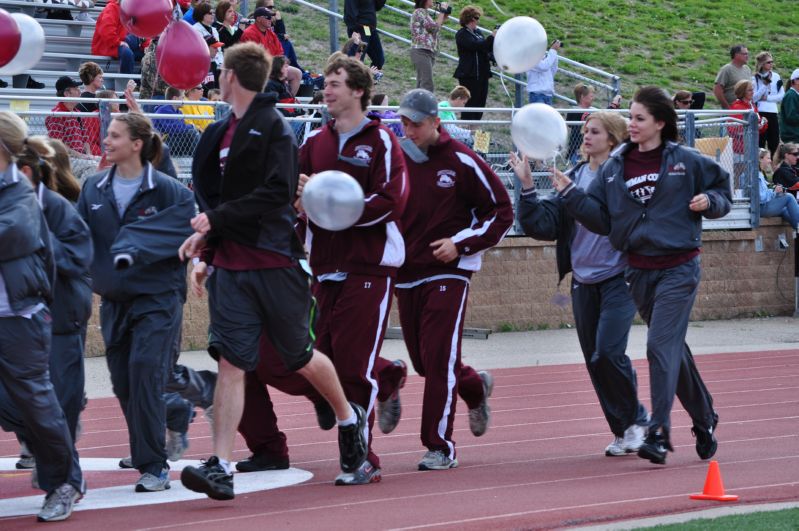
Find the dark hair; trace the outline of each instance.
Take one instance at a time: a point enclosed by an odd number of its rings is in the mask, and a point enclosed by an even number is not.
[[[224,68],[233,71],[240,84],[244,89],[255,92],[262,92],[265,86],[271,66],[271,58],[263,46],[254,42],[246,42],[237,44],[225,50],[224,59]]]
[[[60,139],[48,138],[48,142],[54,153],[54,155],[49,161],[53,168],[55,181],[56,191],[61,195],[74,203],[77,201],[81,192],[81,187],[79,182],[72,171],[71,163],[69,153],[67,147]]]
[[[325,68],[325,76],[337,73],[342,69],[347,75],[346,84],[349,89],[356,90],[362,90],[361,103],[361,108],[365,111],[369,105],[373,83],[371,73],[364,63],[353,58],[344,56],[343,54],[335,55],[332,55]]]
[[[283,65],[289,62],[285,55],[279,55],[272,58],[272,63],[269,78],[274,80],[281,81],[280,76]]]
[[[425,4],[426,4],[428,0],[414,0],[414,5],[415,9],[424,8],[425,8]]]
[[[678,137],[677,120],[677,115],[674,108],[673,103],[666,92],[661,88],[654,86],[645,86],[638,90],[634,96],[632,102],[643,105],[656,121],[664,122],[664,126],[661,132],[661,138],[665,141],[676,141]]]
[[[733,45],[730,49],[730,56],[732,60],[734,58],[736,54],[740,53],[742,50],[746,48],[746,46],[742,44],[735,44],[737,45]]]
[[[387,96],[386,94],[382,93],[375,93],[371,98],[371,105],[376,106],[381,106],[383,101]]]
[[[134,112],[130,112],[116,117],[112,120],[125,124],[127,128],[129,136],[131,140],[142,140],[143,144],[140,154],[142,164],[149,162],[154,166],[158,166],[162,158],[163,152],[162,140],[158,133],[154,130],[150,119],[142,114]]]
[[[211,4],[207,2],[203,2],[195,7],[192,14],[193,20],[201,23],[205,15],[212,12]]]
[[[226,0],[221,0],[217,5],[215,12],[215,17],[221,24],[224,20],[227,10],[232,7],[231,1]]]
[[[672,101],[676,109],[677,102],[684,103],[691,100],[693,96],[691,92],[684,90],[679,90],[673,95]]]
[[[31,169],[31,180],[36,187],[41,183],[47,188],[52,190],[56,189],[53,169],[48,160],[56,154],[47,142],[46,137],[26,137],[22,152],[17,157],[17,163],[18,167],[27,166]]]
[[[103,70],[97,63],[89,61],[81,64],[79,69],[78,74],[81,80],[84,85],[88,85],[93,82],[96,77],[103,74]]]
[[[464,27],[470,22],[474,19],[482,16],[483,12],[481,8],[473,5],[468,5],[461,10],[459,17],[459,24]]]
[[[180,99],[183,95],[183,91],[174,87],[170,86],[166,89],[165,96],[165,100],[168,101],[172,100],[176,98]]]

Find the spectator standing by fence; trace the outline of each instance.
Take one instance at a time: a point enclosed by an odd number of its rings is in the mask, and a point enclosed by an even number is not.
[[[593,87],[579,82],[574,88],[575,101],[577,102],[577,110],[566,113],[566,121],[584,121],[588,114],[588,109],[591,109],[595,96],[595,91]],[[582,124],[569,125],[570,130],[569,137],[567,156],[568,161],[573,164],[576,163],[580,155],[579,151],[583,141],[582,128]]]
[[[746,79],[749,80],[752,76],[751,69],[747,64],[749,57],[748,49],[744,45],[738,44],[731,47],[730,52],[731,61],[721,68],[716,77],[714,88],[714,94],[722,109],[728,109],[736,98],[734,91],[735,84],[739,81]]]
[[[554,84],[554,77],[558,67],[558,51],[561,46],[561,42],[555,39],[550,48],[536,66],[527,72],[527,88],[529,103],[544,103],[552,106],[555,91]]]
[[[433,69],[438,48],[439,31],[449,15],[445,12],[449,5],[445,2],[440,4],[441,10],[437,14],[435,20],[431,17],[428,11],[433,4],[433,0],[415,0],[415,7],[410,20],[411,42],[410,58],[416,70],[416,87],[425,89],[434,93]]]
[[[458,65],[454,74],[460,85],[464,86],[470,91],[471,97],[467,103],[467,107],[484,107],[487,100],[489,80],[492,76],[490,63],[493,46],[495,31],[486,38],[477,27],[483,12],[479,7],[469,5],[462,9],[459,16],[459,21],[461,28],[456,34],[456,41],[458,57]],[[460,117],[464,120],[481,120],[483,112],[463,112]]]
[[[373,64],[378,70],[382,70],[385,62],[384,52],[377,28],[377,12],[384,7],[386,0],[345,0],[344,15],[344,22],[347,28],[348,37],[356,32],[360,33],[362,42],[366,44],[365,52]]]
[[[755,103],[760,116],[765,117],[769,127],[759,138],[759,145],[762,148],[767,146],[772,156],[780,142],[778,111],[778,104],[784,99],[785,91],[781,77],[773,68],[774,61],[772,56],[769,52],[763,51],[756,56],[756,69],[753,79],[755,90]]]
[[[780,107],[779,113],[780,133],[780,139],[784,142],[799,142],[799,67],[792,72],[790,79],[790,87],[786,92]]]

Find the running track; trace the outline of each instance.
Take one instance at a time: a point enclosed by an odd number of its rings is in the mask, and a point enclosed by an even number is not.
[[[675,450],[664,467],[634,457],[604,458],[603,449],[611,439],[583,365],[555,365],[495,371],[492,427],[483,438],[475,438],[469,433],[465,405],[459,401],[455,438],[458,443],[460,468],[441,472],[417,472],[416,464],[423,454],[418,437],[422,380],[411,376],[403,392],[403,420],[392,435],[376,434],[374,446],[383,461],[383,483],[357,487],[333,487],[332,480],[338,471],[335,432],[319,431],[311,405],[304,399],[273,393],[281,425],[289,440],[292,466],[313,473],[312,479],[298,485],[240,495],[232,503],[203,500],[110,509],[77,511],[60,529],[236,529],[534,529],[570,527],[718,507],[717,503],[688,500],[688,494],[702,490],[708,465],[695,455],[688,416],[677,404],[672,417]],[[714,397],[720,418],[718,459],[727,491],[739,495],[741,504],[799,500],[799,349],[756,353],[733,353],[697,356],[697,363]],[[83,436],[79,443],[81,457],[122,457],[128,454],[126,429],[117,403],[111,399],[91,400],[83,416]],[[135,471],[87,471],[88,489],[129,484],[131,498],[157,497],[161,494],[134,494]],[[30,488],[28,472],[6,471],[0,473],[0,499],[39,494]],[[207,457],[210,448],[209,427],[200,413],[192,426],[188,459]],[[6,530],[31,528],[33,516],[0,519],[0,527]],[[0,432],[0,457],[16,457],[17,446],[10,434]],[[637,360],[641,396],[649,398],[648,375],[645,362]],[[237,459],[249,455],[239,438]],[[174,490],[179,483],[177,471],[172,473]]]

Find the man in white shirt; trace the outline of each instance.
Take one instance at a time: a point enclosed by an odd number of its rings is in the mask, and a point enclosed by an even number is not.
[[[529,99],[529,103],[545,103],[549,105],[553,105],[554,89],[554,77],[558,67],[558,51],[562,45],[561,41],[555,39],[550,48],[536,66],[527,72],[527,90]]]

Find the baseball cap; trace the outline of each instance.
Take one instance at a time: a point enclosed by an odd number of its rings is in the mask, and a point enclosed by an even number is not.
[[[255,10],[253,14],[253,18],[257,18],[262,16],[266,17],[270,19],[272,18],[273,14],[270,10],[264,7],[260,7]]]
[[[72,79],[71,77],[67,76],[61,76],[56,82],[55,87],[58,95],[63,95],[64,91],[69,88],[76,87],[80,87],[81,83]]]
[[[204,39],[206,43],[209,47],[218,48],[224,47],[224,43],[223,43],[219,41],[211,35],[205,35]]]
[[[417,123],[422,122],[425,118],[438,116],[438,103],[435,97],[430,91],[423,89],[415,89],[408,92],[403,98],[397,111],[400,116],[404,116],[413,122]]]
[[[792,72],[790,79],[792,81],[796,79],[799,79],[799,67]]]

